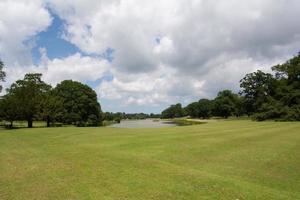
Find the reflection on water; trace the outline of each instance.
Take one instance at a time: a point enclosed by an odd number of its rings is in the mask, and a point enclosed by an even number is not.
[[[176,124],[168,122],[166,122],[158,120],[148,119],[144,119],[146,120],[122,120],[121,123],[111,125],[108,127],[123,128],[156,128],[167,127],[171,127],[176,126]]]

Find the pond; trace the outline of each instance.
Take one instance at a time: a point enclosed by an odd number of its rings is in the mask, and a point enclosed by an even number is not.
[[[144,120],[123,120],[119,123],[111,125],[108,127],[123,128],[153,128],[170,127],[177,126],[177,124],[170,122],[158,120],[150,119],[146,119]]]

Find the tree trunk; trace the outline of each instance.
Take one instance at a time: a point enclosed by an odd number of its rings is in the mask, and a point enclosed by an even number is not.
[[[10,128],[13,128],[13,119],[10,123]]]
[[[33,126],[33,121],[34,120],[30,119],[28,121],[28,128],[32,128]]]
[[[47,127],[50,127],[50,118],[51,117],[47,116]]]

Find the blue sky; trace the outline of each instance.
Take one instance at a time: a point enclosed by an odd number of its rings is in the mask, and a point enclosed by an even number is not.
[[[48,27],[46,31],[43,31],[36,35],[34,38],[36,45],[32,50],[32,57],[33,61],[35,64],[39,64],[41,55],[40,56],[39,48],[44,47],[42,48],[46,48],[48,58],[52,59],[59,58],[63,58],[69,56],[78,52],[78,53],[82,53],[79,48],[67,41],[61,38],[64,30],[64,24],[62,20],[56,15],[51,12],[50,11],[52,18],[52,22],[50,26]]]

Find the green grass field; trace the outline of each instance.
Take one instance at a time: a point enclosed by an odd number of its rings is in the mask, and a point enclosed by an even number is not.
[[[300,123],[282,122],[253,122],[243,120],[239,121],[225,121],[210,123],[194,126],[176,127],[159,129],[128,129],[106,128],[77,128],[73,127],[55,128],[42,128],[7,130],[0,129],[0,199],[38,200],[49,199],[72,199],[76,200],[93,199],[97,200],[152,199],[188,199],[224,199],[228,200],[257,199],[266,200],[283,199],[300,200]]]

